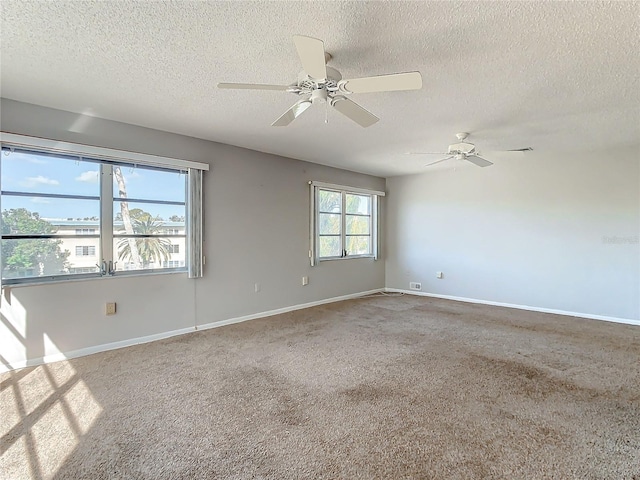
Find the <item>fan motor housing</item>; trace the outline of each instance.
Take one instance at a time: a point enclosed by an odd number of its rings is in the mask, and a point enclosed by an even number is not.
[[[448,153],[452,154],[459,153],[468,154],[473,153],[475,149],[475,145],[468,143],[463,142],[459,143],[450,145],[448,149]]]
[[[326,66],[327,77],[326,80],[317,81],[308,75],[303,71],[298,74],[298,86],[304,91],[301,93],[308,93],[323,86],[332,91],[338,91],[338,82],[343,79],[341,73],[332,67]]]

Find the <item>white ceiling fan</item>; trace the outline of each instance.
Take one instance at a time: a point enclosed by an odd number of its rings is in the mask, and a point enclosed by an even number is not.
[[[379,118],[346,97],[353,93],[383,92],[421,89],[423,79],[418,71],[352,79],[343,79],[341,73],[325,64],[331,59],[331,55],[325,52],[322,40],[300,35],[294,35],[293,39],[304,70],[298,76],[297,82],[291,85],[276,85],[233,83],[219,83],[218,88],[231,89],[282,90],[298,95],[301,99],[275,121],[271,126],[287,126],[314,103],[328,103],[342,114],[363,127],[368,127],[377,122]]]
[[[448,155],[447,157],[428,164],[425,166],[429,166],[444,162],[453,158],[457,160],[465,160],[481,167],[486,167],[494,164],[493,163],[481,157],[474,144],[466,142],[464,141],[470,134],[462,132],[464,133],[457,133],[456,136],[460,143],[450,144],[447,152],[409,152],[410,155]],[[521,153],[533,150],[532,146],[520,149],[500,151],[502,153],[506,152]]]

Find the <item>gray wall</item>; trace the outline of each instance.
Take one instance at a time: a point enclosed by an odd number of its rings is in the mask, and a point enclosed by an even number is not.
[[[64,352],[166,332],[384,287],[384,262],[365,259],[324,262],[315,267],[309,267],[309,179],[384,191],[384,179],[135,126],[94,118],[79,123],[77,114],[2,99],[1,131],[209,163],[212,169],[205,174],[205,253],[207,260],[204,279],[188,280],[185,274],[167,274],[126,278],[110,278],[7,289],[3,292],[0,354],[11,364],[52,354],[57,350]],[[103,313],[105,301],[117,301],[118,315],[106,317]],[[302,275],[309,277],[309,286],[301,286]],[[254,293],[254,283],[261,283],[261,292]],[[82,125],[82,132],[71,131],[75,126]]]
[[[555,154],[532,152],[521,158],[500,158],[493,167],[483,168],[471,166],[433,172],[421,175],[387,179],[387,228],[386,287],[409,290],[409,281],[422,282],[423,292],[592,315],[635,320],[640,319],[640,154],[637,147],[585,154]],[[444,272],[444,279],[436,279],[436,271]]]

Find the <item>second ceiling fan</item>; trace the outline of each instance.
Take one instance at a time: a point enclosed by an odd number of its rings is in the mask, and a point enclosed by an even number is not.
[[[379,118],[346,97],[353,93],[365,93],[410,90],[416,90],[422,88],[422,76],[417,71],[351,79],[343,79],[341,73],[325,64],[331,59],[331,55],[325,52],[322,40],[300,35],[294,35],[293,40],[304,70],[298,76],[297,82],[291,85],[248,84],[242,83],[219,83],[217,88],[228,89],[280,90],[293,93],[301,97],[295,104],[275,121],[272,126],[287,126],[314,103],[328,103],[342,114],[363,127],[368,127],[377,122]]]
[[[481,157],[474,144],[465,141],[469,135],[469,133],[464,132],[455,134],[459,142],[449,145],[447,152],[408,152],[409,155],[446,155],[446,157],[428,164],[425,166],[432,166],[447,161],[451,159],[468,161],[480,167],[485,167],[493,165],[493,162]],[[531,146],[525,148],[499,151],[501,153],[521,153],[533,150]]]

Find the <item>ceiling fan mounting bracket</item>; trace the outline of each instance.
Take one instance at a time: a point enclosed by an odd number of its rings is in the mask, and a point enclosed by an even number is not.
[[[464,142],[464,141],[469,135],[469,133],[463,132],[455,134],[457,138],[460,142]]]

